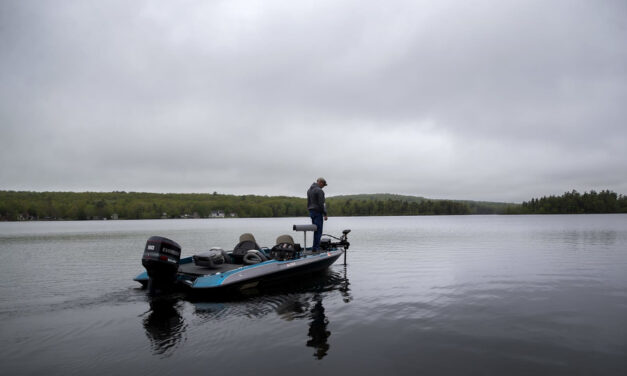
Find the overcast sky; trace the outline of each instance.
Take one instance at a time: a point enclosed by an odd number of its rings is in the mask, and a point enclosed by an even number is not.
[[[318,175],[328,179],[327,195],[385,192],[439,198],[521,202],[536,197],[573,190],[609,189],[627,195],[627,1],[439,1],[272,1],[191,1],[47,1],[1,0],[0,9],[0,189],[23,190],[193,192],[303,196]]]

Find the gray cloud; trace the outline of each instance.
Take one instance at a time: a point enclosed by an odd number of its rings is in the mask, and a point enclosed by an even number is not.
[[[446,198],[519,201],[567,190],[611,189],[627,194],[627,129],[625,123],[627,92],[627,8],[622,1],[581,2],[561,1],[467,2],[463,1],[321,2],[311,4],[277,1],[168,2],[6,1],[0,5],[0,132],[0,189],[207,192],[303,195],[308,183],[321,174],[327,178],[329,195],[370,192],[390,192]]]

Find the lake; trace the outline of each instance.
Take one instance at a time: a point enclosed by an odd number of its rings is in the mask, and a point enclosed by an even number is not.
[[[141,256],[147,237],[158,234],[176,240],[183,248],[183,257],[216,246],[232,249],[241,233],[252,232],[260,245],[273,245],[277,235],[289,234],[302,243],[302,233],[291,232],[292,224],[309,222],[308,218],[170,220],[0,223],[0,375],[218,374],[223,375],[376,375],[457,374],[472,375],[623,375],[627,374],[627,215],[559,215],[533,216],[330,217],[324,232],[338,236],[344,228],[352,229],[346,267],[340,258],[328,271],[261,293],[255,291],[234,300],[187,299],[178,293],[151,299],[132,278],[142,271]]]

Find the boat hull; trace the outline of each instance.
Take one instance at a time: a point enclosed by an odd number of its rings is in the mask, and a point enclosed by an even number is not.
[[[345,250],[339,249],[321,253],[308,255],[296,259],[283,261],[271,260],[256,264],[238,267],[224,272],[215,272],[202,275],[196,275],[185,272],[185,266],[179,269],[176,282],[172,288],[198,294],[209,294],[242,291],[280,283],[291,278],[302,277],[326,269],[344,254]],[[136,277],[135,281],[139,282],[145,287],[149,287],[150,280],[145,272]],[[191,258],[181,259],[182,266],[191,263]]]

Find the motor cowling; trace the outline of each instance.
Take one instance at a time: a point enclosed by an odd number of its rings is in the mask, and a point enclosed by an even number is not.
[[[181,248],[179,244],[172,240],[164,237],[156,236],[152,236],[147,240],[142,259],[142,265],[146,268],[149,278],[154,281],[165,282],[172,282],[176,279],[176,275],[178,270],[181,252]]]

